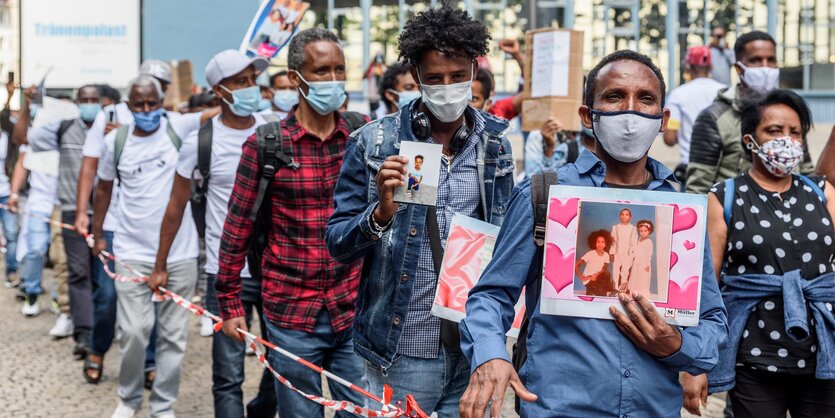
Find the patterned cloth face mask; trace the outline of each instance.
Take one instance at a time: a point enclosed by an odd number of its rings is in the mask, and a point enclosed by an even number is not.
[[[796,141],[789,136],[782,137],[770,140],[761,145],[757,145],[752,136],[749,135],[749,141],[746,147],[756,154],[770,173],[778,177],[784,177],[790,175],[796,168],[799,164],[803,156],[803,146],[800,141]]]

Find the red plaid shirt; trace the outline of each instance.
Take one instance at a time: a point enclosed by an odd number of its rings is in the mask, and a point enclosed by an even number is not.
[[[270,186],[269,199],[264,202],[271,204],[271,226],[268,234],[268,250],[264,253],[262,265],[262,286],[263,306],[266,317],[279,327],[312,332],[320,309],[327,309],[334,331],[343,331],[352,325],[361,267],[361,262],[342,264],[334,260],[327,250],[324,238],[325,226],[333,210],[333,192],[338,179],[349,134],[345,121],[339,116],[336,128],[324,141],[305,130],[298,122],[293,112],[281,124],[283,141],[292,141],[292,156],[299,165],[297,170],[287,167],[279,167]],[[242,285],[240,274],[245,262],[248,240],[253,231],[253,223],[249,220],[256,198],[261,171],[257,162],[256,135],[252,134],[244,144],[234,187],[230,199],[219,255],[219,269],[215,281],[221,317],[225,319],[244,316],[240,296]]]

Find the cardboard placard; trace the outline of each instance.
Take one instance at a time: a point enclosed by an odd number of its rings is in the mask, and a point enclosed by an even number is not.
[[[582,31],[546,28],[526,32],[526,43],[528,50],[524,74],[525,81],[522,113],[523,131],[538,130],[549,117],[556,117],[567,129],[574,130],[579,127],[580,121],[577,110],[582,103],[583,91],[583,43],[584,39]]]
[[[191,94],[191,90],[193,85],[193,71],[192,64],[189,60],[171,61],[172,71],[172,82],[167,91],[163,106],[167,108],[177,109],[182,103],[187,102]]]

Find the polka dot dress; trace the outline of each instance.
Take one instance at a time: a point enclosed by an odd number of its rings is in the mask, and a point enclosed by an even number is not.
[[[833,271],[833,262],[835,232],[830,215],[816,193],[795,177],[789,190],[783,193],[772,193],[761,188],[746,172],[735,179],[734,201],[729,227],[724,271],[730,275],[753,274],[782,274],[799,268],[803,278],[808,279]],[[739,347],[737,364],[759,370],[793,374],[814,374],[816,362],[817,338],[812,325],[811,308],[809,316],[811,336],[798,343],[785,334],[785,324],[782,297],[772,297],[761,300],[753,310],[747,322]],[[724,183],[719,183],[711,189],[720,202],[724,202]],[[823,190],[824,178],[811,177]]]

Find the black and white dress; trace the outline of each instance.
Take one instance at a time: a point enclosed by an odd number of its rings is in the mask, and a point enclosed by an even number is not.
[[[833,271],[833,255],[835,251],[835,232],[829,212],[814,190],[795,176],[788,191],[781,193],[769,192],[761,188],[746,172],[735,179],[733,207],[728,228],[728,237],[723,270],[729,275],[756,274],[770,274],[781,275],[800,268],[802,278],[809,280]],[[753,310],[746,324],[739,347],[737,365],[759,370],[792,374],[813,374],[815,370],[817,342],[814,326],[809,326],[811,336],[799,343],[786,335],[782,296],[776,296],[761,300]],[[725,182],[716,185],[710,190],[724,203]],[[824,191],[825,180],[819,176],[810,178]],[[810,325],[812,310],[808,308]]]

